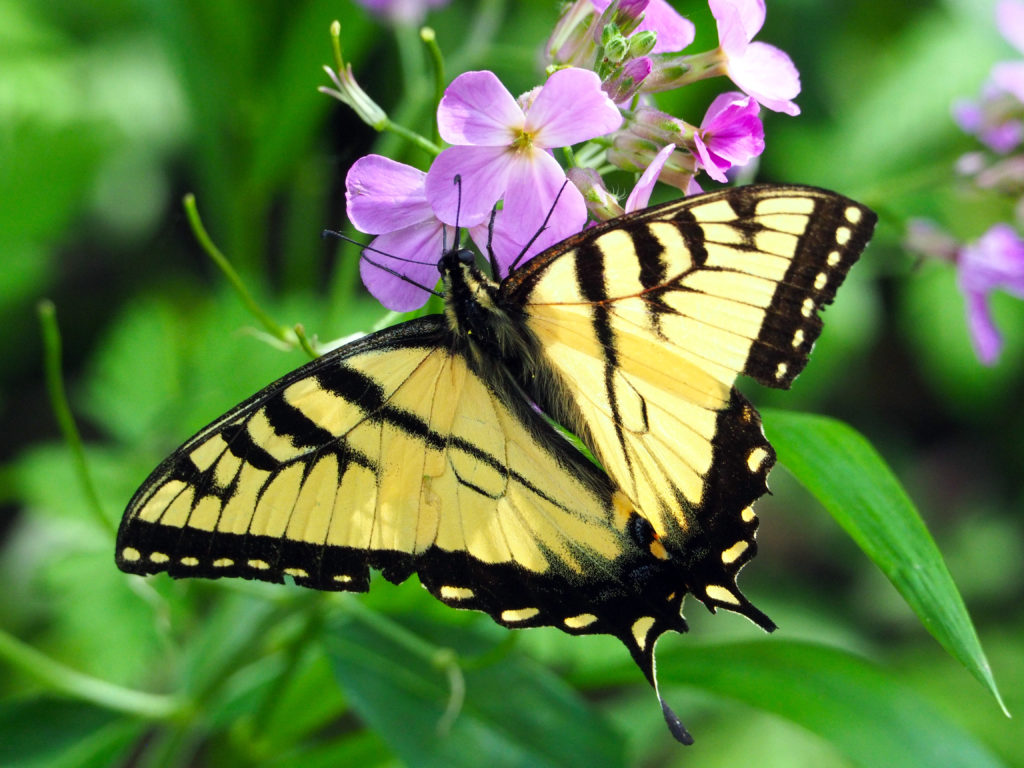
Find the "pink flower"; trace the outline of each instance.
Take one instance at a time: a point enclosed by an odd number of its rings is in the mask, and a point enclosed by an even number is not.
[[[993,84],[988,84],[982,94],[981,101],[959,100],[953,103],[952,112],[954,120],[965,133],[974,135],[983,143],[995,152],[1001,154],[1006,154],[1018,146],[1024,138],[1024,123],[1009,116],[1006,103],[1010,98]]]
[[[1020,52],[1024,54],[1024,4],[1018,0],[1000,0],[996,8],[996,21],[998,29],[1005,39]],[[991,72],[991,79],[997,88],[1013,96],[1019,101],[1024,102],[1024,61],[1004,61],[994,65]]]
[[[673,52],[681,51],[693,42],[695,35],[695,28],[692,22],[682,16],[664,0],[651,0],[647,2],[621,2],[619,8],[621,12],[627,11],[636,15],[643,13],[643,19],[634,31],[654,31],[657,35],[657,41],[650,53]],[[612,0],[591,0],[593,6],[599,14],[604,12]]]
[[[988,307],[988,295],[998,288],[1024,300],[1024,243],[1012,227],[1004,223],[999,223],[991,227],[975,244],[963,246],[958,252],[958,284],[967,301],[968,322],[974,347],[980,360],[987,365],[993,364],[998,357],[1002,343]]]
[[[580,192],[566,181],[566,175],[549,150],[582,142],[617,129],[623,116],[603,91],[597,74],[571,67],[554,73],[542,87],[525,95],[519,104],[491,71],[468,72],[456,78],[448,88],[438,108],[439,135],[452,146],[437,156],[426,178],[426,196],[440,221],[469,227],[486,223],[499,199],[505,202],[496,226],[495,254],[503,271],[520,255],[512,250],[512,243],[525,243],[538,232],[558,200],[557,210],[551,215],[542,240],[555,242],[582,229],[587,212]],[[536,242],[529,253],[539,252]]]
[[[430,294],[428,289],[436,284],[439,276],[437,262],[442,252],[444,225],[434,214],[425,196],[424,185],[426,173],[379,155],[368,155],[357,160],[351,167],[346,178],[347,215],[354,226],[362,232],[377,235],[363,254],[360,264],[360,273],[365,286],[385,307],[397,311],[408,311],[423,306]]]
[[[441,6],[451,1],[449,0],[357,0],[357,2],[376,14],[385,18],[394,23],[416,25],[422,22],[427,12],[431,8]]]
[[[729,76],[738,87],[768,109],[792,115],[800,114],[799,107],[792,101],[800,92],[799,74],[789,56],[774,46],[760,42],[751,42],[763,25],[766,13],[764,0],[709,0],[711,11],[717,22],[720,48],[726,59],[725,66]]]
[[[631,99],[638,91],[646,77],[652,72],[652,63],[650,58],[645,56],[630,60],[616,72],[614,76],[603,84],[603,88],[611,100],[617,104],[623,104]]]
[[[648,204],[659,175],[671,155],[676,148],[672,143],[661,149],[641,176],[628,197],[625,206],[625,212],[631,212],[645,208]]]
[[[998,29],[1005,39],[1013,45],[1019,52],[1024,53],[1024,3],[1019,0],[1000,0],[996,8],[996,20]]]
[[[764,151],[764,129],[758,116],[759,106],[754,99],[736,92],[719,94],[709,107],[699,129],[694,135],[695,150],[701,165],[712,179],[721,183],[727,182],[725,171],[734,166],[742,166]]]

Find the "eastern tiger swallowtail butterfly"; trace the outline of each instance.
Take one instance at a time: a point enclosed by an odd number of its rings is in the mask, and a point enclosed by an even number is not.
[[[429,593],[450,606],[484,611],[505,627],[553,626],[572,634],[605,633],[619,637],[656,691],[653,645],[666,630],[686,631],[681,602],[688,592],[709,608],[735,610],[769,632],[775,625],[736,588],[737,571],[755,555],[755,500],[763,494],[774,457],[756,410],[732,385],[740,373],[768,386],[787,388],[802,369],[823,325],[817,311],[830,301],[872,233],[876,217],[868,208],[830,192],[798,186],[750,186],[699,195],[609,220],[555,245],[496,284],[476,268],[470,251],[451,250],[440,257],[445,313],[411,320],[338,348],[275,382],[203,429],[157,467],[130,501],[117,536],[116,561],[121,570],[142,575],[165,571],[173,577],[242,577],[328,590],[367,591],[372,567],[397,584],[416,572]],[[677,740],[693,741],[659,695],[666,719]],[[576,434],[601,464],[589,460],[551,421]]]

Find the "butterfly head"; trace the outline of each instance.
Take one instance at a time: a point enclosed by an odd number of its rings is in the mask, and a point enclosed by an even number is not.
[[[438,270],[444,277],[447,271],[458,265],[463,265],[471,267],[475,266],[476,255],[471,249],[465,248],[447,250],[438,263]]]

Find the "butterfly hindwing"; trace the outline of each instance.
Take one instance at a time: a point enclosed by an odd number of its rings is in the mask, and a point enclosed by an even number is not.
[[[652,525],[687,574],[691,591],[706,604],[738,610],[766,627],[772,624],[735,589],[735,573],[754,553],[757,520],[750,505],[767,490],[766,478],[775,456],[763,433],[757,412],[732,386],[739,373],[748,374],[765,385],[787,387],[802,369],[822,326],[817,310],[834,298],[836,290],[869,238],[876,218],[868,209],[832,193],[805,187],[761,186],[725,190],[651,208],[596,227],[537,257],[502,285],[503,301],[522,306],[526,325],[537,336],[545,363],[573,396],[557,416],[585,437],[609,474]]]

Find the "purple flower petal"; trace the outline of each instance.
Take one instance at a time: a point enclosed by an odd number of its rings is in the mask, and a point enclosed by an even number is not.
[[[557,207],[550,217],[547,227],[543,231],[539,231],[550,209],[540,212],[530,212],[525,216],[506,210],[499,212],[495,220],[492,248],[499,266],[499,277],[506,277],[513,262],[518,267],[551,246],[580,231],[583,225],[574,228],[569,222],[573,220],[586,221],[585,207],[582,218],[578,214],[578,204],[582,202],[582,197],[574,185],[569,184],[558,201]],[[486,247],[486,227],[479,227],[471,231],[474,240],[482,250]],[[524,255],[520,257],[530,239],[534,239]]]
[[[1000,0],[996,7],[996,22],[999,30],[1006,40],[1012,44],[1019,51],[1024,54],[1024,4],[1018,0]]]
[[[347,216],[355,228],[367,234],[379,234],[410,226],[434,218],[433,212],[426,200],[424,186],[425,172],[378,155],[369,155],[358,159],[351,167],[346,177]]]
[[[958,278],[964,293],[986,293],[999,288],[1024,299],[1024,243],[1010,224],[1000,223],[992,226],[976,243],[962,247],[960,252]]]
[[[721,161],[716,163],[723,171],[734,165],[744,165],[764,151],[764,129],[758,116],[759,106],[754,99],[735,92],[728,92],[718,96],[708,108],[697,136],[707,145],[705,149]]]
[[[709,0],[709,5],[717,24],[720,46],[730,58],[735,55],[742,55],[747,45],[761,29],[764,23],[766,12],[764,0]]]
[[[439,6],[449,2],[449,0],[356,0],[362,5],[370,10],[395,22],[412,25],[420,24],[429,8]]]
[[[959,99],[953,102],[951,110],[953,118],[962,131],[971,134],[976,134],[981,130],[984,120],[984,112],[980,104],[973,100],[963,99]]]
[[[641,209],[647,206],[658,177],[663,167],[672,153],[676,148],[674,144],[669,144],[662,148],[647,167],[628,197],[625,206],[625,211],[630,212]]]
[[[998,358],[1002,344],[1000,335],[992,319],[987,301],[987,295],[983,293],[972,292],[965,295],[968,325],[972,344],[979,359],[984,365],[993,365]]]
[[[693,42],[695,35],[695,29],[694,24],[680,14],[664,0],[651,0],[645,12],[644,18],[637,31],[654,30],[657,34],[657,43],[651,52],[656,53],[681,51],[687,47]]]
[[[524,122],[523,111],[509,92],[491,71],[472,71],[458,76],[448,87],[439,105],[437,114],[439,133],[442,139],[450,144],[461,145],[501,146],[512,143]]]
[[[996,153],[1007,154],[1018,146],[1024,138],[1024,124],[1017,120],[1010,120],[987,129],[979,134],[979,139]]]
[[[631,100],[653,69],[653,63],[649,57],[644,56],[628,61],[613,78],[605,81],[602,85],[602,89],[612,101],[618,104],[624,104]]]
[[[698,132],[694,137],[694,142],[697,155],[701,166],[712,179],[721,183],[726,183],[728,180],[725,172],[731,165],[731,164],[714,155],[709,149]]]
[[[409,227],[380,235],[370,243],[374,250],[365,249],[360,262],[360,273],[364,284],[373,296],[389,309],[396,311],[409,311],[422,307],[431,294],[425,288],[432,288],[439,279],[437,263],[441,255],[443,235],[442,225],[435,218]],[[376,265],[381,265],[401,274],[424,287],[420,288]]]
[[[504,212],[508,226],[516,228],[525,234],[524,242],[538,230],[558,199],[558,207],[548,223],[549,229],[564,233],[560,239],[581,230],[586,220],[586,208],[582,195],[576,187],[567,181],[564,171],[549,153],[535,149],[528,161],[522,160],[511,166],[505,195]]]
[[[1024,61],[1007,61],[996,63],[992,68],[990,76],[993,83],[1001,90],[1012,95],[1019,101],[1024,102]]]
[[[1024,298],[1024,242],[1010,224],[1000,223],[993,226],[977,241],[960,249],[958,256],[958,285],[967,302],[968,322],[973,343],[979,358],[985,365],[994,363],[1000,351],[1001,341],[988,308],[988,294],[997,289],[1002,289],[1020,298]]]
[[[507,185],[510,169],[517,162],[517,155],[507,147],[473,146],[457,146],[446,149],[436,158],[427,174],[425,186],[426,196],[436,216],[445,223],[466,227],[471,227],[488,219],[492,208],[502,195]],[[454,183],[455,175],[461,176],[461,186]]]
[[[600,78],[593,72],[577,68],[570,68],[557,71],[550,76],[526,112],[525,130],[532,134],[535,146],[545,148],[568,146],[608,133],[618,128],[623,120],[621,113],[601,88]]]
[[[763,105],[771,110],[793,115],[799,114],[801,109],[791,100],[800,93],[799,73],[788,55],[774,46],[759,42],[754,42],[747,46],[742,56],[730,57],[726,67],[730,77],[736,85]]]

